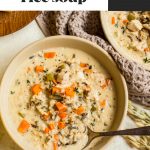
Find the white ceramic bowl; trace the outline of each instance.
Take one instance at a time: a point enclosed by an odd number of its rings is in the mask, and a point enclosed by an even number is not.
[[[16,127],[13,122],[10,114],[9,113],[9,100],[8,98],[11,84],[17,70],[26,59],[34,53],[41,50],[56,47],[65,47],[77,49],[84,51],[97,59],[109,73],[112,77],[114,81],[116,89],[117,97],[117,110],[115,119],[113,124],[111,130],[119,130],[126,114],[127,110],[128,103],[127,105],[128,97],[127,89],[125,81],[123,77],[120,73],[116,65],[110,56],[100,47],[93,43],[83,39],[71,36],[53,36],[36,42],[28,46],[21,51],[12,61],[8,67],[4,75],[1,83],[0,94],[0,108],[2,121],[7,131],[14,141],[22,148],[26,150],[34,150],[33,144],[23,140],[22,136],[17,132]],[[97,150],[107,145],[112,137],[107,137],[102,140],[95,148]]]

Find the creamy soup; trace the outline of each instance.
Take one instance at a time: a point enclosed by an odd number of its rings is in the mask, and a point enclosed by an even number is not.
[[[114,38],[116,39],[117,43],[121,47],[119,51],[125,56],[129,57],[128,58],[137,62],[148,69],[150,69],[150,12],[146,11],[119,11],[115,12],[108,12],[109,14],[109,20],[110,28]]]
[[[23,64],[16,74],[11,87],[9,99],[11,108],[10,111],[17,130],[24,140],[27,140],[33,144],[37,150],[45,150],[80,149],[87,143],[88,137],[88,128],[96,132],[109,130],[114,120],[116,109],[116,97],[114,84],[112,78],[108,73],[94,58],[79,50],[66,48],[56,48],[38,52],[29,57]]]

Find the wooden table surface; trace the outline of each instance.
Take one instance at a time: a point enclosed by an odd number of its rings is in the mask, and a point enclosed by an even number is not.
[[[36,18],[40,13],[41,12],[35,11],[0,11],[0,36],[2,36],[10,34],[17,31],[18,30],[22,28],[28,24]]]

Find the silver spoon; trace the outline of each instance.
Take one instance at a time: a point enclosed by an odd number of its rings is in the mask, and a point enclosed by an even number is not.
[[[115,131],[101,132],[97,133],[99,132],[94,132],[89,129],[88,128],[89,132],[89,135],[88,133],[89,138],[87,143],[82,150],[88,147],[93,140],[98,137],[103,136],[110,136],[125,135],[130,135],[135,136],[139,135],[146,136],[150,136],[150,126],[146,126],[146,127],[135,128],[131,129],[121,130]]]

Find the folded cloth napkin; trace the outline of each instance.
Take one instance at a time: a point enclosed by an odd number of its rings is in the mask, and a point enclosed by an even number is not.
[[[98,44],[100,46],[109,53],[117,64],[120,70],[124,76],[126,80],[128,88],[129,94],[129,98],[133,101],[137,102],[141,104],[149,107],[150,105],[150,71],[143,68],[140,65],[135,62],[131,61],[127,59],[119,53],[110,45],[105,37],[101,26],[100,19],[100,12],[88,11],[76,11],[72,12],[70,11],[57,11],[55,12],[43,12],[37,19],[37,21],[43,32],[46,36],[59,35],[73,35],[79,37],[84,38]]]

